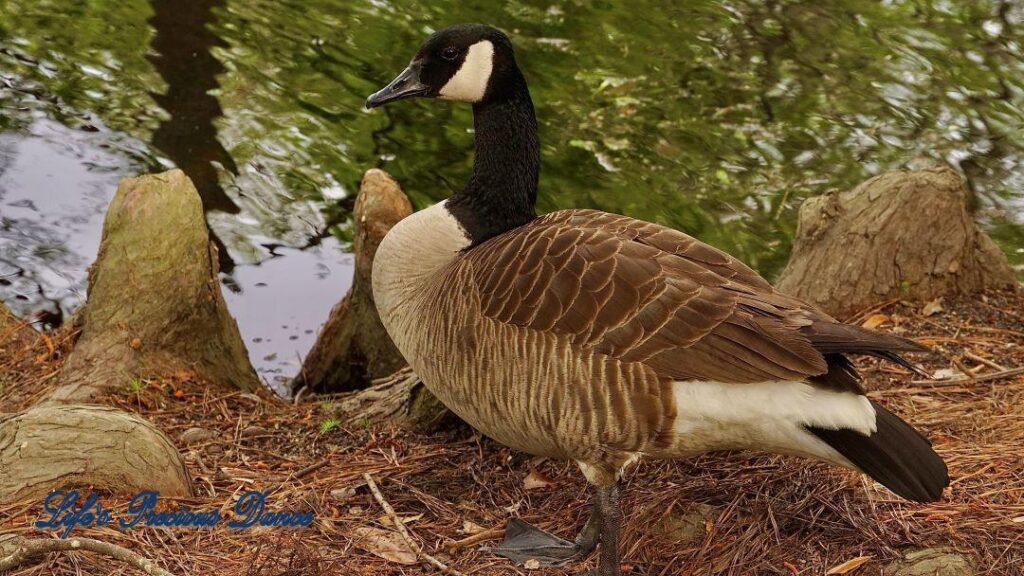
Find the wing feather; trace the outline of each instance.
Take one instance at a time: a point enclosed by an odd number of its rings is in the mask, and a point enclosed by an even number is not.
[[[552,213],[464,252],[456,265],[470,267],[473,288],[479,296],[481,313],[495,321],[563,334],[577,347],[585,347],[617,359],[645,364],[663,378],[741,383],[775,380],[809,380],[860,391],[858,377],[842,353],[878,354],[893,350],[918,350],[922,347],[901,338],[844,325],[808,305],[780,293],[755,272],[731,256],[676,230],[622,216],[589,210],[570,210]]]

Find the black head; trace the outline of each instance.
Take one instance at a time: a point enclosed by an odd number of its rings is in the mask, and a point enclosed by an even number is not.
[[[476,103],[500,98],[523,80],[516,65],[511,43],[504,33],[492,27],[480,24],[461,24],[444,29],[429,36],[406,69],[387,86],[371,95],[366,102],[368,109],[410,97],[424,97]]]

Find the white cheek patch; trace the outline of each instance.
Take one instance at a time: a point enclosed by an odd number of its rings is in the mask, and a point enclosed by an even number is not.
[[[439,92],[439,97],[443,99],[475,103],[483,99],[492,72],[493,64],[494,47],[490,41],[484,40],[472,45],[469,49],[465,58],[460,68]]]

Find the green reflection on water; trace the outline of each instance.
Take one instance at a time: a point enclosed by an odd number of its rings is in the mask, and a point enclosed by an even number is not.
[[[321,0],[196,0],[209,8],[208,18],[192,15],[211,38],[197,40],[196,58],[212,55],[218,63],[211,91],[224,115],[202,119],[216,130],[192,143],[198,155],[213,143],[227,150],[234,167],[211,154],[221,185],[240,215],[211,214],[211,225],[236,258],[256,260],[255,237],[301,247],[326,223],[345,221],[345,204],[337,199],[353,192],[364,169],[379,165],[394,173],[419,207],[448,196],[470,174],[472,141],[469,107],[435,102],[405,103],[369,113],[362,109],[363,98],[402,69],[426,34],[451,23],[482,20],[511,33],[537,105],[544,143],[540,210],[592,206],[674,226],[735,254],[770,277],[785,264],[801,200],[833,188],[846,188],[879,171],[947,162],[961,167],[975,189],[977,214],[1016,264],[1024,266],[1024,183],[1019,158],[1024,147],[1022,10],[1006,2],[833,0],[829,1],[619,1],[405,2]],[[109,127],[150,145],[140,164],[151,167],[175,154],[152,144],[160,126],[189,107],[157,103],[189,78],[157,71],[154,37],[187,29],[154,31],[163,2],[96,0],[5,0],[0,7],[0,71],[48,97],[33,105],[75,128],[75,111],[92,111]],[[4,131],[15,131],[32,116],[2,99]],[[348,229],[343,224],[332,229],[344,238]]]

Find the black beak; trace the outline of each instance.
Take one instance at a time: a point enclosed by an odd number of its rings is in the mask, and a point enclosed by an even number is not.
[[[419,62],[413,62],[397,77],[385,87],[369,96],[365,104],[366,108],[374,108],[395,101],[412,97],[426,95],[430,88],[420,81],[420,66]]]

